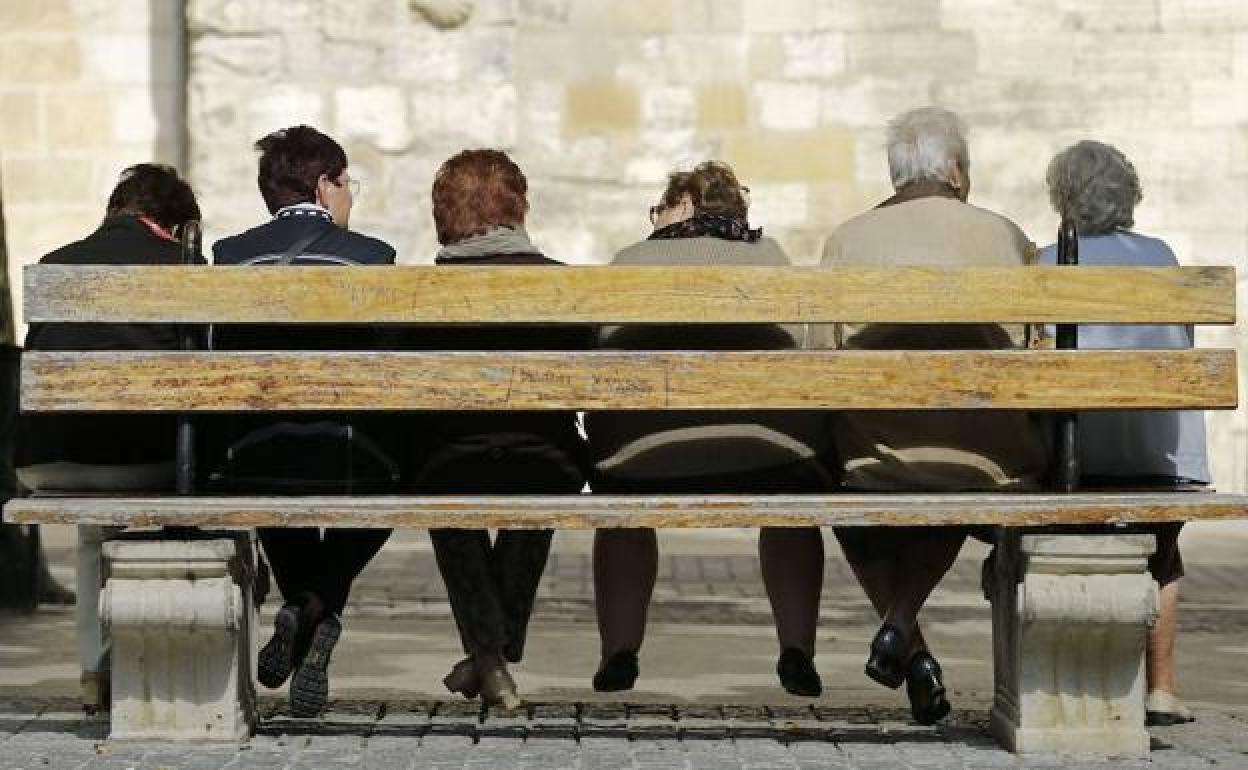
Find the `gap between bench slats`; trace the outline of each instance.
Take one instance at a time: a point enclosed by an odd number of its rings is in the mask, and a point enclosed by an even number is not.
[[[332,322],[613,323],[836,322],[1235,323],[1235,275],[1232,267],[1139,268],[1135,267],[834,267],[569,267],[299,267],[74,266],[38,265],[25,268],[24,308],[26,321],[115,322]]]
[[[1235,351],[1202,349],[1155,351],[850,351],[694,352],[302,352],[210,353],[188,352],[42,352],[25,354],[22,361],[22,408],[31,411],[503,410],[778,409],[1086,409],[1145,408],[1231,409],[1237,404]]]
[[[1038,526],[1042,525],[1236,518],[1248,517],[1248,496],[1204,493],[1090,494],[1059,495],[1034,493],[1008,495],[916,494],[769,496],[611,496],[603,495],[460,497],[287,497],[34,498],[12,500],[4,507],[5,519],[11,522],[151,526],[253,527],[260,526],[303,526],[423,528],[445,526],[477,528],[510,527],[584,529],[603,527],[714,528],[768,526],[967,525]]]

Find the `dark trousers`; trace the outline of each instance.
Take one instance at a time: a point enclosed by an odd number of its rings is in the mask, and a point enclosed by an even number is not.
[[[391,534],[390,529],[348,529],[328,528],[323,531],[317,528],[259,528],[258,533],[274,577],[285,600],[291,603],[302,593],[309,592],[320,598],[327,610],[341,616],[354,580],[380,550]]]
[[[500,654],[513,663],[522,657],[527,627],[552,543],[553,530],[499,530],[492,543],[487,529],[430,529],[432,545],[466,655]],[[582,474],[569,460],[559,460],[550,451],[530,452],[502,446],[490,452],[466,455],[426,471],[419,486],[422,492],[438,494],[566,494],[579,492],[585,483]]]
[[[433,529],[430,533],[438,565],[443,578],[464,651],[468,655],[501,654],[514,662],[520,659],[535,598],[550,550],[553,530],[499,530],[492,544],[488,531],[468,529]]]

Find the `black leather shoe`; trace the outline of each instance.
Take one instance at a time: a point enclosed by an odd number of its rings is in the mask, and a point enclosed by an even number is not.
[[[317,624],[306,656],[295,673],[290,686],[290,713],[292,717],[307,718],[319,716],[325,707],[328,695],[328,679],[327,670],[333,650],[341,634],[341,625],[336,616],[330,613]]]
[[[951,705],[946,697],[946,690],[943,684],[941,667],[931,654],[925,651],[916,654],[911,660],[906,677],[907,691],[914,720],[922,725],[932,725],[947,716],[951,710]]]
[[[480,692],[480,680],[472,657],[466,657],[457,663],[443,680],[444,686],[451,692],[461,693],[465,698],[474,699]]]
[[[258,654],[257,678],[260,684],[267,688],[274,689],[284,684],[289,677],[296,663],[296,642],[299,630],[300,605],[294,603],[287,603],[276,613],[273,635]]]
[[[813,659],[797,648],[785,648],[778,659],[776,668],[777,674],[784,689],[790,694],[808,697],[818,697],[822,691],[821,679],[813,663]]]
[[[905,660],[909,650],[909,642],[898,628],[886,622],[880,627],[871,644],[869,658],[865,666],[865,674],[873,680],[891,689],[897,689],[905,680]]]
[[[615,653],[603,661],[598,671],[593,678],[593,688],[600,692],[612,692],[632,689],[639,674],[639,666],[637,653],[625,651]]]

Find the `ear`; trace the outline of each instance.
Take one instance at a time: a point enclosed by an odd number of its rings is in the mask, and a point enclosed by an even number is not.
[[[324,207],[327,200],[327,189],[332,183],[327,174],[322,173],[318,178],[315,193],[315,203]]]

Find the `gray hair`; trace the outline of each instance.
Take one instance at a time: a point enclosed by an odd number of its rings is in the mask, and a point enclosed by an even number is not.
[[[1083,140],[1059,152],[1050,162],[1046,175],[1051,204],[1058,214],[1073,221],[1080,234],[1094,235],[1132,227],[1134,207],[1142,200],[1140,181],[1133,165],[1122,152],[1110,145],[1092,140]]]
[[[948,181],[955,167],[968,174],[970,164],[965,124],[955,113],[942,108],[929,106],[910,110],[896,117],[887,124],[886,145],[892,185],[897,190],[917,181]]]

